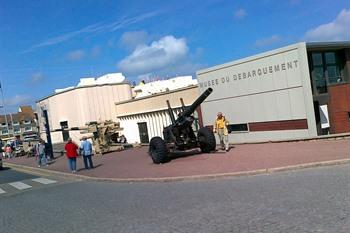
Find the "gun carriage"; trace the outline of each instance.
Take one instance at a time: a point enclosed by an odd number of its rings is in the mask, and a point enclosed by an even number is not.
[[[195,119],[193,115],[194,112],[207,97],[211,94],[213,90],[212,88],[208,88],[195,100],[193,104],[187,107],[185,106],[182,98],[180,98],[182,111],[179,113],[177,118],[175,119],[173,111],[168,100],[167,99],[168,113],[172,123],[163,129],[163,138],[157,136],[151,139],[149,147],[149,153],[154,163],[156,164],[169,162],[171,160],[170,156],[170,152],[179,151],[183,151],[196,148],[200,148],[202,152],[207,153],[215,150],[216,144],[215,137],[211,129],[207,127],[203,127],[198,130],[197,137],[195,134],[192,125]]]

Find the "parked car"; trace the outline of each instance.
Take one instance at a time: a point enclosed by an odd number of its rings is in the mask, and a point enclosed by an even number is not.
[[[39,138],[37,134],[30,134],[32,135],[27,135],[23,137],[23,141],[32,141],[39,140]]]

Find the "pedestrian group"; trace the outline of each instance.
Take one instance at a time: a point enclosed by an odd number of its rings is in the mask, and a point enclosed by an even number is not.
[[[84,164],[85,169],[90,169],[94,168],[92,158],[92,145],[90,141],[89,142],[85,136],[84,136],[80,145],[79,147],[75,142],[73,142],[71,138],[68,138],[68,140],[65,146],[66,155],[68,159],[69,167],[72,173],[76,173],[77,169],[76,161],[79,153],[80,154],[81,154],[83,158]]]

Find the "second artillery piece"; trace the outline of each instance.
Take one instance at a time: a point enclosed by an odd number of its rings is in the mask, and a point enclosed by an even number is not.
[[[212,88],[208,88],[207,90],[203,92],[193,104],[188,107],[185,106],[182,98],[180,98],[182,106],[182,112],[179,113],[177,119],[175,119],[173,111],[168,100],[167,99],[168,111],[172,124],[168,126],[163,128],[163,134],[164,140],[160,137],[153,137],[150,142],[149,149],[149,153],[152,158],[153,162],[157,164],[169,162],[171,159],[169,155],[171,151],[177,150],[182,151],[196,148],[200,148],[202,152],[207,153],[216,149],[216,142],[215,137],[212,130],[207,127],[203,127],[198,130],[197,137],[195,134],[192,127],[192,123],[194,122],[194,118],[193,114],[197,107],[210,95],[213,90]]]
[[[120,134],[123,129],[121,128],[119,123],[108,120],[110,121],[97,122],[93,121],[86,124],[86,127],[78,128],[83,131],[79,133],[83,134],[92,140],[94,148],[96,154],[102,155],[102,154],[114,151],[119,151],[124,150],[124,146],[125,146],[127,142],[125,136]]]

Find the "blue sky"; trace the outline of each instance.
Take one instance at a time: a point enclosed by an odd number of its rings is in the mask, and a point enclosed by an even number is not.
[[[350,0],[321,0],[317,1],[297,0],[210,0],[173,1],[151,0],[147,1],[125,0],[96,1],[90,0],[38,0],[32,1],[0,0],[0,78],[4,93],[6,106],[11,111],[16,111],[19,105],[32,104],[39,99],[53,93],[55,89],[76,85],[82,77],[98,77],[107,73],[122,72],[128,80],[137,82],[141,79],[151,79],[157,77],[172,77],[176,75],[194,75],[197,70],[237,59],[301,41],[327,41],[350,40]]]

